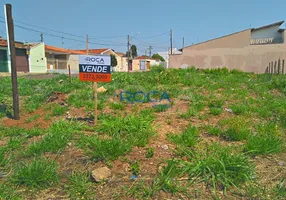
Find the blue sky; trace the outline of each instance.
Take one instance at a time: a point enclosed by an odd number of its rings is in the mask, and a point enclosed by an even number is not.
[[[22,27],[36,30],[36,31],[26,30],[15,26],[15,36],[18,41],[37,42],[40,40],[40,35],[37,31],[42,31],[44,35],[44,41],[48,44],[66,48],[81,49],[85,49],[84,39],[85,35],[89,34],[91,43],[89,48],[100,48],[105,47],[112,48],[118,51],[126,52],[127,34],[133,35],[131,43],[138,46],[138,54],[143,54],[149,45],[153,46],[153,52],[168,50],[169,44],[169,30],[173,29],[173,35],[174,47],[182,48],[182,37],[185,37],[185,45],[189,45],[235,32],[252,27],[257,27],[278,21],[286,19],[286,0],[274,0],[270,1],[262,0],[242,0],[238,1],[220,0],[179,0],[175,1],[165,0],[143,0],[139,1],[123,0],[119,1],[109,0],[48,0],[44,1],[40,0],[4,0],[4,3],[11,3],[13,7],[13,15],[15,20],[15,24]],[[81,37],[76,37],[29,26],[26,24],[30,24],[79,36]],[[0,35],[6,37],[5,25],[0,22]],[[3,21],[4,13],[4,6],[2,5],[0,12],[0,21]],[[57,35],[57,37],[48,35],[49,34]],[[286,25],[282,25],[284,29]],[[69,40],[74,39],[79,41]]]

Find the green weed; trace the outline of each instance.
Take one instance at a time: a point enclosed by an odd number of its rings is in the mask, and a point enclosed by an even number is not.
[[[194,178],[205,182],[209,185],[213,186],[214,190],[220,189],[224,190],[231,186],[237,186],[239,184],[251,179],[253,173],[254,168],[252,164],[251,165],[247,156],[243,154],[234,152],[230,147],[223,147],[219,144],[215,143],[215,144],[208,146],[207,150],[203,152],[196,152],[192,158],[190,162],[186,164],[188,169],[186,170],[190,177],[190,178]]]
[[[272,134],[266,135],[268,134],[263,134],[265,135],[257,135],[250,137],[245,146],[245,151],[252,155],[267,154],[272,154],[281,152],[283,143],[283,140],[277,136]]]
[[[171,134],[168,135],[169,139],[178,146],[187,147],[192,147],[198,142],[199,138],[199,132],[197,128],[193,126],[189,125],[183,132],[181,135],[177,135]]]
[[[66,113],[66,111],[69,109],[67,107],[59,105],[60,104],[54,104],[52,112],[53,117],[54,116],[61,116]]]
[[[74,199],[93,199],[95,196],[94,192],[92,192],[91,193],[90,188],[92,185],[90,181],[89,175],[90,174],[77,172],[78,173],[73,173],[69,176],[68,177],[69,182],[70,182],[67,186],[67,193],[69,194],[69,198]]]
[[[125,109],[125,105],[122,103],[114,103],[114,102],[110,104],[110,108],[114,110],[124,110]]]
[[[114,160],[118,159],[119,156],[123,156],[124,155],[130,151],[132,147],[131,144],[124,141],[118,138],[106,139],[101,139],[97,136],[87,137],[89,136],[81,136],[81,137],[78,144],[79,147],[84,150],[84,152],[94,160],[96,161],[100,161],[104,160],[107,161]]]
[[[23,199],[21,195],[16,192],[16,188],[9,184],[5,182],[2,182],[0,185],[0,199],[6,199],[21,200]]]
[[[30,123],[34,121],[35,121],[40,118],[40,115],[36,114],[37,115],[34,115],[26,119],[26,123]]]
[[[154,148],[148,148],[146,151],[145,157],[148,158],[150,158],[154,156]]]
[[[35,159],[29,163],[25,163],[23,162],[17,166],[14,173],[11,178],[12,182],[18,185],[25,185],[30,188],[40,188],[40,189],[49,187],[58,182],[57,168],[58,166],[54,161],[48,160],[41,158],[39,159]]]
[[[130,168],[133,175],[138,176],[139,175],[140,167],[140,162],[138,161],[134,161],[136,162],[131,162],[130,164]]]

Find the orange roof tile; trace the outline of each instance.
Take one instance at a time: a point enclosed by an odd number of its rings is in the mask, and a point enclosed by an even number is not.
[[[153,60],[157,60],[155,59],[154,59],[151,57],[143,55],[144,56],[139,56],[133,59],[143,60],[146,59]]]
[[[0,42],[0,46],[4,47],[8,47],[8,43],[6,39],[2,39],[1,37]],[[18,48],[26,48],[26,47],[23,43],[15,41],[15,47]]]
[[[117,52],[115,52],[118,56],[123,57],[127,56],[126,55],[125,53]]]
[[[68,49],[56,47],[55,46],[45,45],[45,49],[46,51],[57,52],[61,53],[74,54],[84,54],[86,53],[81,51]]]
[[[101,54],[110,49],[106,48],[102,48],[104,49],[89,49],[88,53],[89,52],[91,54]],[[86,50],[76,50],[79,51],[86,53]]]

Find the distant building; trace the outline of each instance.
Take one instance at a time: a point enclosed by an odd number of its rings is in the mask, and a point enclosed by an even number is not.
[[[271,24],[257,28],[252,28],[218,38],[210,40],[182,48],[182,55],[170,55],[169,62],[169,67],[174,68],[185,68],[190,66],[194,66],[202,69],[211,68],[226,67],[230,69],[235,69],[248,72],[263,73],[280,73],[285,72],[286,49],[286,45],[285,41],[286,37],[286,30],[279,27],[285,22],[281,21],[276,23]]]
[[[158,65],[160,64],[160,60],[157,60],[147,56],[139,56],[135,58],[132,61],[132,70],[130,71],[146,71],[150,70],[150,67],[154,65]]]
[[[159,55],[163,57],[166,63],[166,67],[168,67],[169,59],[169,55],[171,54],[171,50],[169,47],[169,50],[164,52],[158,52]],[[173,48],[172,50],[172,54],[179,55],[177,54],[181,54],[183,53],[176,48]]]

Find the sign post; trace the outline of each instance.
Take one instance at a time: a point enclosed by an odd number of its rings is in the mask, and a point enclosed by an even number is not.
[[[111,82],[111,57],[106,55],[98,55],[94,56],[84,55],[80,55],[79,58],[79,77],[80,81],[90,82],[94,82],[94,93],[95,105],[94,122],[95,126],[97,123],[97,82]]]

